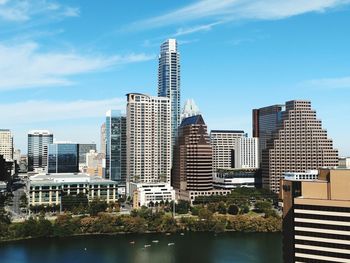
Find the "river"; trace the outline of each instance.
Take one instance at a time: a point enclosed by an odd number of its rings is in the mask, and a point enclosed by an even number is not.
[[[0,243],[0,263],[136,263],[140,262],[151,263],[229,263],[233,262],[242,263],[254,262],[258,263],[278,263],[282,262],[282,257],[281,253],[282,245],[282,238],[280,233],[224,233],[220,234],[208,233],[185,233],[184,235],[178,234],[174,234],[167,236],[164,234],[136,234],[105,236],[86,236],[63,238],[39,239],[19,241],[7,243]],[[145,244],[150,246],[145,248]]]

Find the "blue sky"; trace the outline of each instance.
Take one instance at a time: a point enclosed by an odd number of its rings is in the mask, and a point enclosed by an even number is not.
[[[242,129],[251,134],[251,109],[280,103],[294,99],[309,99],[341,155],[350,155],[349,123],[350,103],[350,0],[259,0],[145,1],[100,1],[0,0],[0,127],[13,129],[15,146],[26,152],[26,133],[32,129],[48,129],[54,132],[56,140],[68,140],[80,142],[99,142],[99,128],[104,119],[104,114],[109,108],[124,109],[126,92],[139,92],[157,95],[157,56],[160,44],[168,37],[178,39],[181,56],[181,78],[182,100],[193,98],[198,105],[210,129]]]

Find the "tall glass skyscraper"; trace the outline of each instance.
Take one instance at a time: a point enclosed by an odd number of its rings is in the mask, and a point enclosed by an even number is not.
[[[126,185],[126,116],[122,115],[120,111],[116,110],[111,110],[106,113],[105,131],[106,135],[106,167],[105,178],[118,182],[119,185]]]
[[[53,143],[53,134],[46,130],[33,130],[35,131],[30,131],[28,134],[28,171],[34,171],[34,169],[46,169],[47,167],[47,159],[48,145]]]
[[[69,143],[63,142],[65,143],[56,143],[48,145],[48,173],[72,173],[79,172],[79,148],[78,144],[74,143]]]
[[[163,43],[160,48],[159,62],[158,75],[158,97],[167,97],[170,99],[171,107],[171,120],[172,142],[173,147],[177,136],[177,130],[180,125],[181,118],[180,113],[180,55],[177,49],[177,43],[175,39],[169,39]]]

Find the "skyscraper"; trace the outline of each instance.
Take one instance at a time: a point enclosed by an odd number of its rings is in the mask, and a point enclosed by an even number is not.
[[[0,155],[3,155],[3,158],[7,160],[13,160],[13,151],[14,153],[13,144],[13,139],[11,131],[8,129],[0,129]]]
[[[106,166],[105,175],[106,179],[109,179],[118,182],[119,185],[126,185],[126,116],[122,115],[120,111],[116,110],[109,110],[106,114],[105,130],[106,138]]]
[[[171,124],[172,144],[174,146],[177,134],[177,130],[180,124],[180,61],[180,57],[177,46],[177,43],[175,39],[169,39],[163,43],[160,48],[159,62],[158,75],[158,97],[166,97],[170,99],[171,109]]]
[[[215,176],[217,172],[217,169],[222,169],[235,168],[235,157],[236,139],[239,138],[244,137],[245,135],[244,131],[240,130],[212,130],[210,134],[210,138],[213,151],[213,176]]]
[[[240,169],[244,168],[255,169],[259,168],[258,147],[258,138],[253,138],[241,137],[236,139],[235,146],[234,159],[235,157],[234,168]]]
[[[86,154],[90,152],[90,150],[95,150],[96,152],[96,144],[92,143],[88,144],[80,144],[78,145],[79,149],[79,164],[82,165],[86,165]]]
[[[185,191],[209,191],[213,189],[212,162],[212,148],[209,136],[207,132],[207,127],[201,115],[197,115],[184,119],[179,128],[179,133],[174,150],[173,158],[172,181],[172,185],[176,190]]]
[[[253,109],[253,137],[259,138],[259,162],[261,162],[262,155],[262,151],[266,148],[267,141],[272,139],[273,134],[278,128],[280,124],[282,119],[281,114],[285,107],[284,105],[274,105],[270,106],[257,109]]]
[[[65,142],[56,142],[56,143],[48,145],[48,170],[47,168],[48,173],[75,173],[79,172],[79,146],[77,143]]]
[[[28,133],[28,171],[34,171],[34,169],[47,169],[48,145],[53,143],[53,134],[46,130],[33,130]]]
[[[101,125],[100,132],[100,151],[105,157],[106,153],[106,124],[105,122]]]
[[[190,99],[186,100],[181,116],[181,121],[186,118],[193,116],[200,115],[201,113],[198,107],[193,99]]]
[[[157,182],[161,181],[166,182],[170,182],[171,163],[171,119],[170,100],[165,97],[154,97],[137,93],[127,94],[127,170],[128,182],[147,183]]]
[[[314,170],[323,167],[335,167],[338,163],[338,151],[333,148],[332,140],[327,138],[327,131],[322,128],[321,121],[316,118],[316,111],[312,110],[310,101],[294,100],[286,102],[286,110],[281,112],[281,118],[276,130],[272,133],[271,138],[266,141],[266,148],[262,150],[262,162],[261,162],[263,186],[275,192],[279,192],[280,180],[285,172],[304,172],[307,170]],[[272,121],[272,126],[276,124],[274,117]],[[269,126],[268,122],[266,125]]]

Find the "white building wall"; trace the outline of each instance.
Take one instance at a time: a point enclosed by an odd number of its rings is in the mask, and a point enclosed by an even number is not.
[[[258,146],[258,138],[252,138],[240,137],[242,138],[238,138],[235,142],[235,168],[259,168]]]

